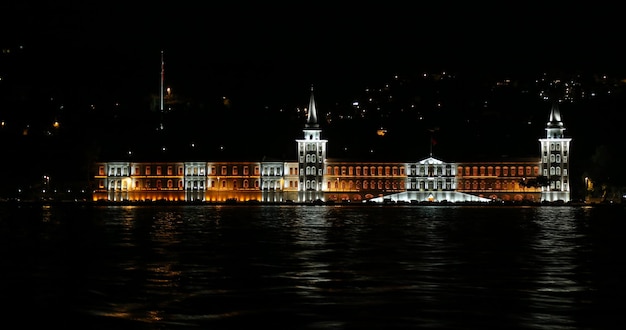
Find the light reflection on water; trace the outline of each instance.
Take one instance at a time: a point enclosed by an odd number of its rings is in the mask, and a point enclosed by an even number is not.
[[[624,208],[595,207],[367,206],[194,206],[0,207],[0,235],[3,279],[2,293],[12,307],[3,311],[27,323],[36,315],[44,316],[50,323],[102,329],[130,327],[148,329],[177,328],[229,329],[262,325],[273,328],[373,328],[456,328],[595,329],[622,326],[624,262]]]

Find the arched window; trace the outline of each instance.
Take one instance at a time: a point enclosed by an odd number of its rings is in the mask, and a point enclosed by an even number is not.
[[[555,162],[555,156],[554,154],[550,154],[550,162],[553,163]]]

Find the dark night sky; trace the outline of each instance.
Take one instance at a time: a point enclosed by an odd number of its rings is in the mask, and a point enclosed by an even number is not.
[[[374,3],[357,7],[350,5],[320,5],[316,3],[292,5],[268,2],[247,2],[182,1],[142,4],[114,1],[98,2],[64,1],[36,2],[11,1],[2,3],[2,38],[41,49],[42,61],[58,69],[93,72],[93,79],[102,79],[109,75],[134,75],[147,79],[159,62],[159,51],[165,49],[168,74],[198,84],[216,82],[228,75],[227,69],[245,73],[263,86],[266,81],[283,83],[288,86],[298,81],[323,84],[335,82],[339,86],[344,86],[355,78],[363,78],[364,71],[389,70],[404,67],[508,71],[559,66],[580,67],[610,66],[623,55],[617,20],[611,14],[611,8],[593,9],[588,6],[580,8],[525,4],[506,7],[474,7],[448,3],[424,6],[407,2],[396,5]]]
[[[314,83],[321,98],[349,97],[372,81],[399,72],[427,70],[465,71],[479,78],[492,74],[524,73],[558,69],[573,70],[624,71],[621,61],[625,56],[622,44],[619,10],[609,7],[541,5],[530,4],[501,6],[487,5],[482,6],[440,2],[435,5],[387,2],[360,5],[321,5],[317,3],[286,5],[282,2],[257,2],[177,1],[140,4],[117,1],[96,2],[68,1],[31,2],[10,0],[0,4],[0,39],[4,46],[23,45],[30,56],[26,68],[29,83],[89,98],[96,94],[119,95],[120,100],[157,93],[160,79],[160,50],[165,51],[166,83],[179,94],[197,98],[220,95],[241,99],[286,99],[290,102],[306,98],[308,87]]]

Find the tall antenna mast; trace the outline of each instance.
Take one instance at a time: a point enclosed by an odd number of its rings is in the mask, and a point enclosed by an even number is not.
[[[164,108],[164,60],[163,49],[161,52],[161,73],[160,92],[160,111],[163,112]]]
[[[428,129],[429,133],[430,131],[430,149],[429,156],[432,157],[433,155],[433,147],[436,143],[436,141],[434,138],[434,132],[439,130],[438,126],[435,128]]]

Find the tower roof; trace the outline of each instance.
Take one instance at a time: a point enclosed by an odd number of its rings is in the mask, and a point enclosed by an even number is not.
[[[552,107],[550,113],[549,120],[546,126],[546,138],[564,138],[563,132],[564,133],[565,128],[562,121],[557,98],[552,103]]]
[[[549,118],[547,125],[548,128],[558,128],[563,127],[563,122],[562,124],[561,116],[558,104],[558,100],[554,100],[552,103],[552,106]]]
[[[317,116],[316,103],[315,105],[314,95],[314,91],[313,84],[311,87],[311,91],[308,109],[308,113],[307,117],[306,126],[308,128],[315,128],[319,127]]]

